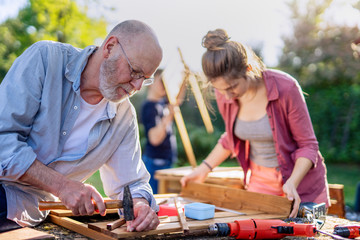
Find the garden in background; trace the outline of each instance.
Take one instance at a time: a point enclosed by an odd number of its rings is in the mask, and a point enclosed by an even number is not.
[[[290,74],[298,80],[303,90],[321,152],[325,159],[328,171],[328,183],[344,184],[345,200],[348,206],[353,207],[357,182],[360,182],[360,113],[359,109],[360,99],[360,45],[355,44],[360,41],[360,32],[358,27],[351,27],[344,25],[332,25],[323,21],[324,10],[331,4],[332,0],[308,0],[305,12],[298,11],[297,3],[303,1],[291,1],[288,6],[292,14],[292,34],[283,37],[284,46],[277,68]],[[16,18],[11,18],[0,24],[0,83],[15,59],[28,47],[37,41],[46,39],[69,43],[81,48],[94,43],[95,39],[105,37],[107,24],[104,19],[98,19],[90,18],[78,8],[75,1],[58,1],[32,0],[25,8],[21,10]],[[203,124],[199,112],[193,110],[197,107],[193,95],[189,94],[181,108],[194,152],[199,164],[207,155],[215,145],[224,128],[223,121],[217,110],[214,100],[211,100],[215,110],[211,117],[214,128],[214,133],[208,135]],[[179,136],[177,136],[178,146],[178,161],[176,166],[189,165]],[[139,115],[146,88],[137,94],[131,99]],[[98,171],[87,182],[92,184],[104,195]],[[222,166],[237,166],[236,160],[229,159]],[[145,140],[140,119],[140,136],[143,145]],[[260,57],[261,47],[251,46]],[[360,12],[360,1],[355,1],[354,6]]]

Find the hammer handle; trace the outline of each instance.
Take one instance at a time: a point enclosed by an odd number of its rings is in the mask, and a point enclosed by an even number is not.
[[[40,201],[39,204],[39,209],[40,211],[49,210],[60,210],[58,209],[64,210],[68,210],[68,209],[62,202],[56,201]],[[122,208],[123,206],[122,201],[120,200],[104,200],[106,209],[113,209]],[[97,210],[97,206],[95,204],[95,210]]]

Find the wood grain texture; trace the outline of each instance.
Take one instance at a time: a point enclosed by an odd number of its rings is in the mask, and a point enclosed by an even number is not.
[[[122,219],[119,219],[110,223],[108,223],[106,227],[108,231],[109,229],[110,231],[122,226],[123,225],[127,222],[126,221],[124,218],[120,218]]]
[[[0,233],[0,239],[3,240],[23,240],[27,239],[27,240],[31,239],[42,240],[50,240],[55,239],[55,236],[51,234],[45,233],[31,228],[25,227],[26,228],[22,228],[9,231],[2,233]]]
[[[39,204],[39,209],[40,211],[49,210],[67,210],[67,208],[62,202],[58,201],[40,201]],[[123,202],[120,200],[116,200],[106,199],[108,200],[104,200],[106,209],[115,209],[122,208],[123,206]],[[95,204],[95,206],[95,211],[97,208]]]
[[[185,233],[189,232],[189,228],[188,223],[187,223],[185,214],[183,210],[183,207],[179,200],[176,198],[174,198],[174,202],[177,210],[180,224],[184,233]]]
[[[252,192],[240,189],[231,188],[224,186],[215,185],[211,184],[204,184],[189,182],[186,187],[182,189],[181,196],[193,198],[207,201],[214,205],[240,211],[243,209],[254,210],[265,213],[282,215],[284,219],[289,215],[291,208],[292,202],[287,199],[288,198],[277,196],[271,195]]]
[[[114,239],[108,236],[109,235],[101,234],[103,233],[88,228],[87,224],[82,223],[73,219],[66,217],[61,217],[55,216],[50,214],[49,217],[52,222],[56,224],[88,237],[97,240],[112,240]]]

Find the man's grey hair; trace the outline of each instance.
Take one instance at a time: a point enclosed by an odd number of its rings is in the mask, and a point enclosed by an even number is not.
[[[156,37],[154,31],[146,24],[140,21],[136,20],[129,20],[122,22],[115,26],[110,32],[106,38],[104,42],[111,36],[115,36],[120,37],[122,41],[128,41],[133,38],[145,34],[152,36],[156,39]]]

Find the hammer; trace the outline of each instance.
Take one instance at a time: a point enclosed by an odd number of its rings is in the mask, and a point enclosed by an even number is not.
[[[124,210],[124,217],[126,221],[130,221],[134,220],[134,216],[133,203],[132,197],[129,186],[128,185],[124,187],[124,189],[123,200],[104,200],[106,209],[112,209],[123,208]],[[39,204],[39,209],[40,211],[49,210],[55,210],[57,209],[68,210],[64,204],[62,202],[58,201],[40,201]],[[95,210],[97,210],[98,209],[95,203],[94,204]]]

